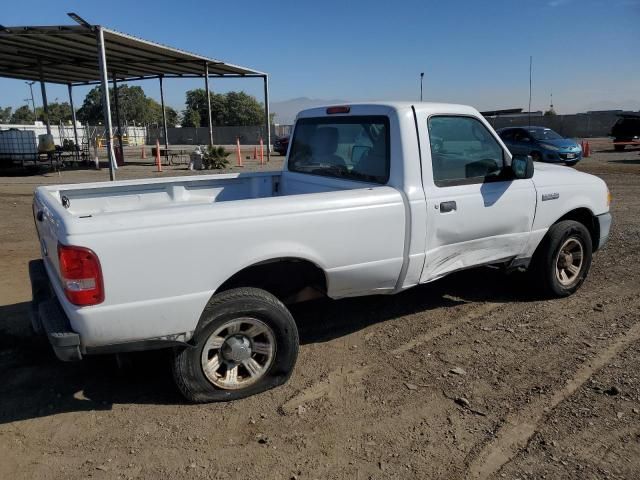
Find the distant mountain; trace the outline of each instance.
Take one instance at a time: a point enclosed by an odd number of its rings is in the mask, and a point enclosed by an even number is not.
[[[300,97],[292,99],[276,102],[271,102],[270,107],[271,112],[276,114],[275,123],[283,125],[291,124],[293,123],[298,112],[302,110],[319,106],[348,103],[344,100],[330,99],[313,99],[306,97]]]

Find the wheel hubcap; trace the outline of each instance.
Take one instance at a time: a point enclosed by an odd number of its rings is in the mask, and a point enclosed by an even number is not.
[[[212,333],[206,341],[202,352],[201,361],[203,372],[208,380],[218,388],[227,389],[240,389],[254,383],[265,375],[272,364],[275,356],[275,336],[272,329],[262,321],[251,317],[244,317],[226,322]]]
[[[556,278],[562,285],[567,286],[571,285],[578,279],[581,269],[583,261],[583,249],[582,244],[577,238],[568,238],[563,244],[559,251],[556,261]]]

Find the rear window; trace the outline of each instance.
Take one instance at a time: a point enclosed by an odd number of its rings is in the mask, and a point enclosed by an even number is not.
[[[327,117],[299,119],[296,125],[289,156],[288,167],[290,171],[384,184],[388,181],[390,168],[389,131],[389,122],[386,116],[349,116],[335,118]]]

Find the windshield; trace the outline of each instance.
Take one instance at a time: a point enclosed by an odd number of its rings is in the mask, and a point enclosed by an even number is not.
[[[564,138],[558,134],[554,131],[550,129],[545,129],[539,128],[537,129],[529,129],[528,132],[534,139],[539,140],[556,140]]]
[[[296,125],[289,156],[288,169],[291,171],[385,184],[389,177],[389,125],[388,118],[384,116],[349,116],[333,118],[327,117],[299,119]]]

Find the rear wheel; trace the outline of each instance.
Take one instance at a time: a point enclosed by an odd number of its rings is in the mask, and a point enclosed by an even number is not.
[[[614,150],[617,151],[623,151],[625,149],[625,145],[614,145]]]
[[[592,256],[592,243],[590,234],[584,225],[576,221],[566,220],[553,225],[538,248],[532,260],[531,273],[536,284],[548,295],[559,297],[567,296],[577,291],[584,281],[590,268]]]
[[[298,331],[291,314],[277,298],[265,291],[253,288],[237,288],[214,296],[205,309],[194,337],[195,347],[174,351],[173,368],[175,381],[182,394],[189,400],[198,403],[239,399],[270,389],[287,381],[292,372],[298,354]]]

